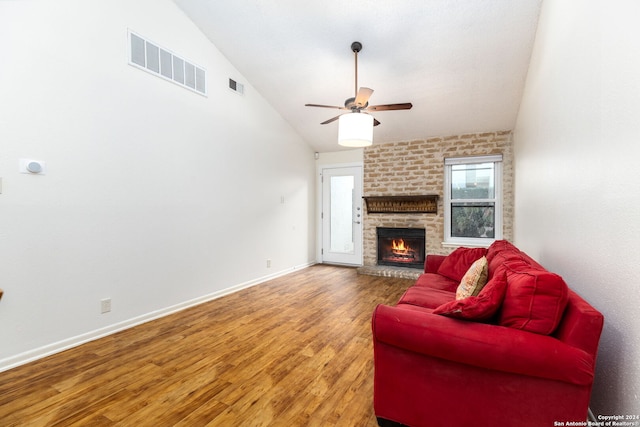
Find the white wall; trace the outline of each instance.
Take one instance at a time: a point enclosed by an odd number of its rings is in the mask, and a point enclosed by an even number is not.
[[[318,153],[317,165],[323,166],[330,165],[342,164],[347,163],[363,163],[364,159],[364,148],[357,148],[355,149],[351,149],[333,152],[328,152]]]
[[[0,197],[0,287],[6,292],[0,303],[0,370],[151,317],[308,265],[315,259],[314,193],[315,167],[313,151],[266,102],[170,0],[37,1],[0,1],[0,176],[3,182]],[[207,69],[208,97],[203,97],[127,64],[127,28]],[[48,174],[36,176],[17,173],[20,158],[45,160]],[[229,76],[246,85],[243,97],[227,88]],[[100,299],[112,297],[112,312],[100,315]]]
[[[544,1],[537,37],[514,137],[516,182],[515,242],[548,268],[563,275],[568,284],[604,314],[605,326],[600,346],[595,383],[591,406],[595,414],[612,415],[636,415],[640,407],[640,250],[640,194],[638,184],[638,163],[640,156],[640,29],[636,22],[640,14],[640,3],[633,1]]]

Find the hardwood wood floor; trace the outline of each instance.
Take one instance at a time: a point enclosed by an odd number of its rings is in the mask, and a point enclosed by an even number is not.
[[[372,405],[373,381],[373,360],[370,321],[373,309],[379,303],[395,303],[413,280],[358,275],[353,268],[317,265],[43,359],[0,374],[0,426],[376,426]]]

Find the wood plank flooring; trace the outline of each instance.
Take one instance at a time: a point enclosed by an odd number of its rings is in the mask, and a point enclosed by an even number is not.
[[[413,280],[358,275],[353,268],[317,265],[83,345],[0,374],[0,426],[359,426],[377,426],[372,407],[373,379],[373,360],[370,321],[373,309],[379,303],[395,303]]]

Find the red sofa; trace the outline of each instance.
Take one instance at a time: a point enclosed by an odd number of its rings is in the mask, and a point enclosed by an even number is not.
[[[565,284],[561,277],[548,271],[509,242],[503,240],[494,242],[488,249],[457,248],[450,256],[427,255],[425,271],[413,286],[408,289],[395,306],[379,305],[373,313],[372,325],[374,349],[374,410],[380,426],[403,425],[415,427],[498,426],[537,427],[554,426],[554,422],[586,421],[593,380],[597,350],[603,323],[603,316]],[[486,264],[487,283],[476,295],[456,299],[456,293],[470,268]]]

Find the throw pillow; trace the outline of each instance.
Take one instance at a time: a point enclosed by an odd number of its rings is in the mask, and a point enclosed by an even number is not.
[[[480,291],[485,285],[487,281],[488,271],[488,265],[486,257],[483,256],[474,262],[463,277],[456,291],[456,299],[458,300],[472,296],[477,296]]]
[[[454,300],[441,305],[434,310],[433,313],[455,318],[480,321],[491,319],[499,309],[504,297],[507,285],[506,278],[504,270],[499,270],[494,276],[476,296],[472,296],[459,300]]]
[[[446,257],[438,268],[437,273],[456,281],[456,282],[460,282],[465,274],[473,263],[486,254],[486,248],[473,248],[459,247]]]
[[[545,335],[552,334],[560,322],[568,301],[568,288],[565,282],[559,275],[532,267],[525,269],[520,262],[512,265],[508,261],[504,264],[508,284],[499,319],[499,325],[505,326]]]

